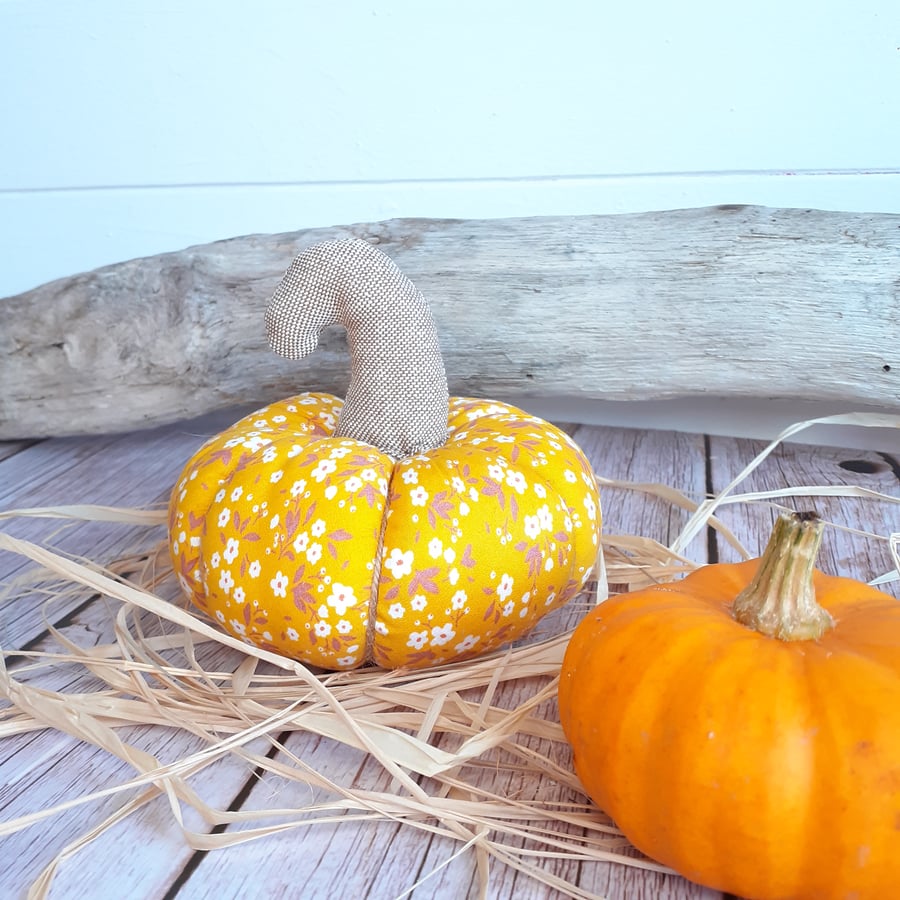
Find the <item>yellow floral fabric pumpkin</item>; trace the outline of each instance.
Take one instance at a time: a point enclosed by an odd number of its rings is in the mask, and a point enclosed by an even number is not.
[[[543,615],[572,598],[590,577],[598,551],[600,511],[596,482],[587,459],[574,442],[557,427],[506,404],[452,397],[438,409],[443,418],[421,448],[421,423],[416,420],[408,452],[388,452],[376,445],[338,432],[346,411],[341,399],[311,391],[274,404],[249,415],[205,444],[187,465],[172,494],[168,516],[172,562],[187,596],[226,630],[252,644],[327,669],[352,669],[369,661],[383,667],[420,667],[475,655],[522,637]]]

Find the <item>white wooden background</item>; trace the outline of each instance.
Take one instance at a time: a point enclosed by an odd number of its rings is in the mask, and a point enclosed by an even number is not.
[[[0,4],[0,250],[0,297],[97,265],[239,234],[408,216],[463,217],[612,212],[737,202],[900,213],[900,6],[893,0],[766,0],[742,5],[703,0],[677,5],[655,0],[622,3],[453,0],[346,0],[342,3],[212,0],[163,5],[153,0],[83,0],[6,0]]]
[[[414,0],[347,0],[343,3],[211,0],[162,5],[152,0],[83,0],[3,0],[0,17],[0,297],[104,264],[238,235],[410,216],[465,218],[623,212],[734,203],[900,212],[900,5],[894,0],[764,0],[742,5],[703,0],[677,5],[655,0],[616,4],[579,0],[549,6],[536,0],[421,2]],[[772,426],[772,412],[763,409],[760,428],[748,427],[759,411],[734,416],[694,405],[674,411],[675,427],[755,436],[806,415],[789,411]],[[628,424],[673,425],[652,409],[627,413]],[[599,421],[621,421],[621,411],[599,410]]]

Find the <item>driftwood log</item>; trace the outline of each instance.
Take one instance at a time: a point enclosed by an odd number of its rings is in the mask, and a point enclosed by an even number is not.
[[[699,396],[828,400],[900,410],[900,216],[749,207],[720,207],[660,213],[477,221],[407,220],[238,238],[118,264],[56,281],[0,302],[0,439],[125,430],[170,422],[253,401],[264,402],[310,388],[343,394],[350,373],[345,341],[341,333],[325,335],[316,354],[299,362],[278,358],[266,345],[263,318],[266,303],[292,258],[305,246],[327,238],[357,236],[378,244],[418,285],[433,306],[452,393],[501,398],[571,396],[624,400]]]

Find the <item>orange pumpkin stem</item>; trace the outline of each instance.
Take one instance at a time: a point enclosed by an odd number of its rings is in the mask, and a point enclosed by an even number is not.
[[[760,559],[754,580],[734,599],[733,614],[737,621],[766,635],[787,641],[814,640],[835,625],[831,615],[816,602],[813,578],[815,563],[822,537],[823,523],[815,513],[783,513],[776,521],[767,546]]]

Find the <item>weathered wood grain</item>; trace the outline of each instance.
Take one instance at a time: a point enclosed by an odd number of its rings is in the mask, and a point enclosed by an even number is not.
[[[867,537],[863,533],[878,535],[884,538],[900,530],[900,505],[872,498],[814,496],[810,494],[775,501],[790,509],[815,511],[824,519],[839,527],[826,529],[817,564],[826,573],[868,580],[893,570],[894,565],[886,542]],[[777,490],[789,486],[796,488],[847,485],[875,491],[900,500],[900,479],[895,461],[878,453],[788,443],[780,445],[741,485],[736,493]],[[720,490],[765,447],[765,442],[710,436],[710,479],[714,492]],[[728,526],[736,529],[750,554],[758,554],[765,548],[777,512],[771,504],[724,506],[717,514]],[[735,561],[740,557],[721,539],[718,552],[721,561]],[[885,592],[900,596],[900,584],[893,582],[879,587]]]
[[[0,442],[0,461],[12,456],[31,446],[35,442],[24,440],[22,441],[4,441]]]
[[[40,442],[0,462],[0,510],[79,504],[145,507],[158,502],[164,504],[183,466],[208,434],[174,427],[141,433],[89,438],[65,438]],[[0,530],[27,540],[40,541],[63,552],[82,554],[100,564],[108,562],[145,534],[120,526],[112,528],[102,523],[35,518],[0,519]],[[41,611],[45,598],[38,594],[27,594],[19,598],[14,616],[5,611],[0,631],[6,645],[20,647],[40,634],[44,626]],[[11,554],[0,554],[0,584],[10,579],[26,567],[26,561]],[[51,614],[61,618],[82,602],[78,594],[55,601]],[[159,540],[164,535],[161,530],[145,540]]]
[[[363,896],[389,900],[458,850],[456,843],[389,824],[378,826],[348,822],[332,827],[294,832],[194,858],[164,802],[155,801],[102,836],[62,866],[50,897],[169,896],[181,900],[240,895],[260,898],[303,886],[303,897]],[[0,461],[0,509],[31,496],[38,503],[80,499],[112,502],[138,488],[149,498],[164,495],[181,460],[204,435],[172,427],[152,435],[45,441]],[[581,426],[574,433],[601,476],[643,482],[662,482],[699,500],[707,485],[719,490],[763,447],[760,442],[710,437],[709,468],[702,436]],[[127,768],[104,754],[50,731],[7,739],[0,746],[0,820],[51,805],[88,789],[99,789],[127,776]],[[788,444],[759,468],[742,490],[845,481],[900,496],[894,461],[881,455]],[[1,895],[21,896],[30,881],[57,852],[119,806],[122,798],[115,796],[44,821],[25,832],[0,839],[5,866],[0,881]],[[722,897],[676,877],[600,863],[572,864],[564,859],[558,869],[587,892],[611,900],[715,900]],[[221,807],[240,800],[245,810],[289,805],[291,788],[270,776],[259,779],[240,761],[224,760],[191,780],[202,796]],[[687,516],[659,501],[620,489],[607,489],[602,499],[607,532],[639,534],[668,542],[679,532]],[[293,735],[287,745],[296,756],[376,788],[381,773],[358,753],[313,736]],[[884,547],[830,530],[823,546],[823,567],[869,579],[889,566]],[[816,503],[825,517],[851,527],[900,532],[900,505],[839,498]],[[101,597],[81,610],[54,608],[50,614],[81,640],[109,641],[110,616]],[[473,885],[473,858],[464,855],[429,879],[412,897],[463,898]],[[181,756],[197,739],[162,728],[130,729],[122,736],[166,760]],[[722,516],[751,550],[760,548],[772,516],[766,507],[723,509]],[[492,873],[490,897],[547,900],[555,895],[498,866]],[[93,556],[99,545],[108,554],[126,546],[121,526],[104,526],[104,535],[73,532],[71,549]],[[0,611],[20,641],[41,636],[40,597],[33,604]],[[62,667],[46,674],[45,687],[81,689],[86,682]],[[0,582],[16,568],[12,556],[0,553]],[[705,562],[706,536],[689,546],[690,557]],[[110,454],[117,446],[128,464],[110,465]],[[509,791],[533,790],[535,786],[507,784]],[[210,828],[191,816],[190,825],[200,830]],[[226,668],[228,659],[217,657],[213,667]],[[141,470],[144,484],[135,483],[134,470]],[[865,463],[842,468],[849,459]],[[507,688],[527,692],[527,684]]]
[[[460,847],[449,839],[387,824],[359,826],[349,822],[312,831],[296,830],[241,849],[240,853],[213,854],[202,857],[178,896],[180,900],[204,900],[215,896],[221,885],[240,885],[238,893],[248,900],[261,900],[291,889],[313,866],[321,878],[306,887],[310,897],[358,894],[381,898],[394,897],[437,868],[435,874],[408,896],[412,898],[450,900],[478,895],[475,856],[467,853],[444,865]],[[673,484],[699,501],[703,497],[706,481],[704,442],[701,436],[660,432],[582,426],[572,432],[599,473],[616,480]],[[576,861],[565,858],[540,862],[540,869],[572,881],[587,893],[610,900],[716,900],[722,896],[673,875],[637,870],[613,863]],[[614,534],[641,534],[668,544],[684,525],[688,515],[658,500],[619,487],[603,491],[604,528]],[[496,863],[491,867],[491,897],[513,897],[528,900],[556,900],[561,894]],[[498,779],[497,772],[487,765],[478,782],[486,789],[525,799],[537,795],[547,802],[574,800],[557,785],[548,790],[527,781],[516,784]],[[287,803],[299,787],[266,777],[253,785],[243,808],[265,809],[274,796]],[[291,735],[286,748],[307,762],[336,764],[354,758],[339,754],[332,760],[321,756],[322,748],[305,735]],[[541,621],[537,632],[558,633],[563,620],[575,620],[585,612],[572,604]],[[503,687],[496,701],[511,706],[524,701],[533,687],[527,683],[510,683]],[[376,785],[382,774],[370,766],[361,766],[357,778]],[[706,560],[705,535],[689,547],[700,563]],[[567,748],[559,747],[560,765],[571,766]],[[527,740],[542,753],[549,749],[542,741]],[[273,855],[284,861],[278,867],[264,865]],[[342,871],[346,860],[351,860],[352,872]]]
[[[180,888],[178,900],[210,900],[221,896],[224,884],[236,896],[253,900],[274,897],[300,896],[327,900],[336,896],[384,898],[397,896],[415,882],[428,845],[424,835],[397,822],[371,821],[363,822],[348,821],[296,829],[225,852],[204,855]],[[294,734],[287,743],[291,752],[318,772],[340,784],[373,791],[390,791],[391,779],[382,766],[363,753],[308,734]],[[334,795],[269,773],[254,781],[241,809],[259,811],[263,821],[265,809],[303,807],[310,803],[334,801]],[[281,762],[291,766],[291,761],[282,753]]]
[[[900,409],[900,216],[749,207],[718,207],[657,213],[480,221],[406,220],[239,238],[123,263],[57,281],[0,302],[0,439],[124,430],[179,420],[239,403],[273,400],[307,388],[344,393],[350,371],[342,332],[329,332],[314,355],[298,363],[279,359],[265,346],[263,307],[296,252],[325,238],[356,236],[379,244],[421,288],[433,306],[452,392],[501,398],[567,396],[624,400],[701,396],[754,397],[835,401]]]
[[[154,801],[63,864],[51,897],[121,896],[122,890],[143,890],[159,896],[177,886],[178,898],[221,896],[237,888],[247,897],[271,897],[283,887],[304,883],[305,896],[361,895],[391,898],[459,850],[457,843],[398,826],[352,823],[300,830],[223,852],[192,857],[164,801]],[[48,502],[63,495],[72,500],[101,499],[108,503],[136,488],[130,473],[140,467],[147,496],[165,493],[177,461],[202,434],[184,436],[176,425],[151,435],[50,440],[0,464],[0,482],[9,485],[5,500]],[[127,767],[54,731],[7,740],[0,763],[0,815],[4,820],[126,777]],[[702,440],[694,436],[583,427],[574,436],[608,477],[677,483],[695,496],[702,492],[705,476]],[[113,797],[49,820],[2,841],[11,861],[3,881],[18,892],[69,842],[117,808],[122,798]],[[613,864],[582,864],[564,860],[547,864],[596,894],[614,899],[709,900],[719,896],[674,877],[632,870]],[[249,787],[242,809],[290,805],[290,791],[306,791],[270,775],[259,779],[238,763],[213,767],[192,782],[210,802],[226,806]],[[621,533],[642,532],[666,541],[675,535],[683,517],[620,489],[605,494],[607,527]],[[356,773],[356,784],[383,788],[384,774],[355,751],[309,735],[292,735],[287,744],[292,753],[343,780],[342,773]],[[65,633],[84,642],[110,641],[110,613],[101,597],[74,613],[65,603],[51,609],[52,620],[63,623]],[[473,859],[467,854],[426,882],[413,897],[461,897],[474,882]],[[122,736],[169,760],[198,745],[194,737],[149,728],[143,736],[128,728]],[[495,865],[492,878],[492,896],[547,900],[559,895]],[[120,526],[102,526],[101,538],[82,532],[70,535],[72,550],[109,555],[130,545]],[[14,646],[26,638],[33,640],[43,627],[39,597],[17,609]],[[83,690],[89,679],[61,668],[47,673],[40,683],[49,689]],[[14,563],[13,557],[0,554],[0,579]],[[108,454],[117,447],[124,462],[111,467]],[[524,698],[530,688],[522,684],[507,686]],[[228,668],[227,659],[207,660],[214,669]],[[534,785],[509,785],[510,791],[534,790]],[[41,465],[29,464],[27,453],[34,453]],[[497,701],[515,703],[517,698],[505,696]],[[210,826],[191,820],[199,831]],[[35,649],[52,644],[46,637]]]
[[[575,431],[575,437],[590,459],[598,477],[634,484],[665,485],[675,487],[698,505],[704,498],[706,490],[706,449],[703,435],[637,429],[584,426]],[[602,487],[600,493],[605,535],[637,535],[653,539],[667,546],[672,543],[687,523],[690,513],[653,495],[628,488]],[[696,563],[707,563],[707,539],[704,531],[686,547],[686,555]]]

